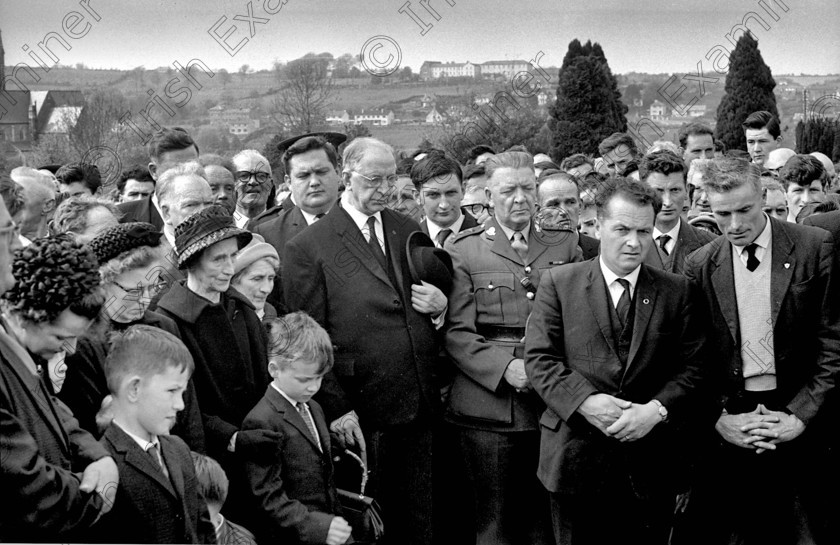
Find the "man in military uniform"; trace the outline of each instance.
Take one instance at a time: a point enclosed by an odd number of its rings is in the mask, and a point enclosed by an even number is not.
[[[551,543],[549,499],[536,477],[539,454],[539,417],[545,406],[529,385],[523,364],[524,333],[541,273],[549,268],[582,260],[576,232],[567,224],[549,229],[532,219],[535,210],[536,182],[532,156],[523,152],[507,152],[490,157],[485,163],[488,196],[494,205],[495,217],[484,225],[461,232],[447,241],[445,247],[452,256],[454,269],[453,286],[449,300],[445,346],[458,368],[448,401],[447,420],[458,429],[460,447],[475,501],[476,543]]]

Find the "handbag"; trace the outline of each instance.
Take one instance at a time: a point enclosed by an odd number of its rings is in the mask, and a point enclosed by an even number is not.
[[[345,449],[344,453],[356,460],[362,468],[361,484],[359,493],[337,488],[338,500],[341,506],[342,513],[352,528],[352,536],[356,543],[376,543],[384,534],[384,525],[381,513],[381,508],[374,498],[364,495],[368,474],[367,466],[363,460],[352,451]]]

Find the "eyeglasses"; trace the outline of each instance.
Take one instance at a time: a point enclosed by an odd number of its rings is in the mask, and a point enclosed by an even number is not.
[[[15,237],[20,236],[21,230],[21,226],[16,223],[12,220],[11,224],[4,227],[0,227],[0,236],[4,236],[7,237],[7,240],[10,241]]]
[[[385,177],[381,176],[377,176],[371,177],[366,176],[357,171],[350,171],[357,174],[365,180],[367,185],[371,187],[381,187],[386,181],[388,185],[395,185],[396,181],[398,180],[398,176],[396,174],[392,174]]]
[[[271,179],[271,175],[269,173],[262,171],[236,171],[235,175],[237,180],[242,183],[249,183],[252,177],[256,179],[259,184],[264,184],[268,183]]]
[[[463,205],[461,207],[462,212],[467,212],[476,217],[480,215],[489,208],[488,205],[480,203],[471,204]]]
[[[148,293],[148,297],[152,298],[165,288],[167,284],[167,282],[159,278],[155,283],[143,286],[139,286],[135,288],[127,288],[114,281],[113,284],[115,285],[125,292],[127,296],[134,299],[138,299],[146,293]]]

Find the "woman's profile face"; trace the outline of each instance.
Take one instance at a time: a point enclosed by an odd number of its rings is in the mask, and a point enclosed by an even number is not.
[[[105,312],[113,322],[130,323],[141,319],[153,298],[161,291],[165,284],[160,276],[160,272],[163,268],[161,260],[155,260],[149,265],[125,271],[118,275],[110,282],[103,284],[106,295]]]
[[[77,340],[89,327],[92,320],[76,314],[66,308],[57,318],[49,322],[34,323],[26,322],[23,329],[22,341],[29,352],[47,360],[60,352],[75,353]]]

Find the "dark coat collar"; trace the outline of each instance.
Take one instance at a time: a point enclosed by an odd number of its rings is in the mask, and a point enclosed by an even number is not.
[[[175,283],[157,305],[184,321],[190,323],[195,323],[207,307],[216,306],[212,302],[196,294],[186,287],[186,280]],[[246,297],[232,287],[220,297],[220,305],[226,306],[228,302],[238,302],[254,309],[254,307]]]

